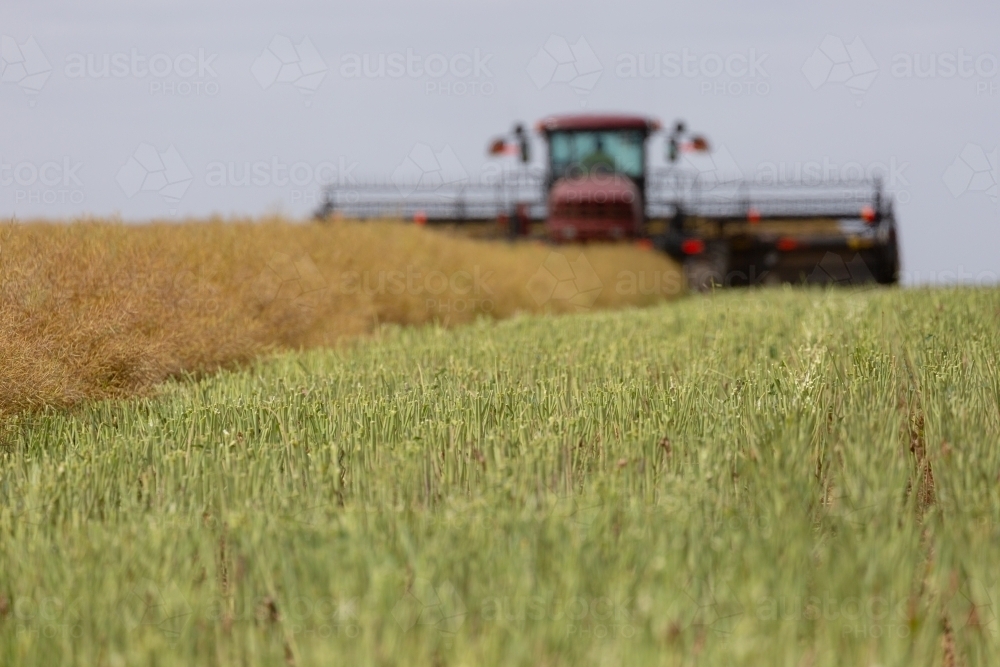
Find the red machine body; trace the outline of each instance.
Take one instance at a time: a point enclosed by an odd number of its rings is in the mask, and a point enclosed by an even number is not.
[[[635,238],[643,234],[646,169],[646,139],[661,126],[655,119],[633,115],[594,114],[554,116],[543,119],[537,126],[548,146],[546,231],[551,241],[558,242],[600,241]]]

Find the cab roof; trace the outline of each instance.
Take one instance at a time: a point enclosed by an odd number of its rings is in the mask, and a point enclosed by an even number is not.
[[[563,130],[604,130],[639,129],[648,132],[653,132],[661,128],[658,120],[644,116],[620,114],[574,114],[568,115],[548,116],[537,123],[537,131],[545,133]]]

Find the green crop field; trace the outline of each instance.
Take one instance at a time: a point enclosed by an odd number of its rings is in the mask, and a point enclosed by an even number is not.
[[[1000,656],[1000,291],[970,289],[848,291],[781,288],[694,297],[650,309],[477,323],[459,329],[384,329],[379,337],[348,348],[282,355],[241,371],[167,384],[153,398],[112,401],[16,417],[0,434],[0,664],[9,665],[781,665],[980,665]]]

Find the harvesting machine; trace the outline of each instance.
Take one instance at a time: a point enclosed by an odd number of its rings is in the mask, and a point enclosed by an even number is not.
[[[509,238],[535,236],[557,244],[636,240],[665,252],[683,264],[690,286],[700,290],[715,284],[729,286],[777,282],[896,283],[899,271],[897,231],[892,203],[878,179],[778,182],[750,180],[715,169],[697,169],[681,163],[695,163],[693,154],[711,152],[707,139],[689,133],[683,123],[675,124],[666,138],[666,167],[649,167],[649,139],[662,128],[656,119],[633,115],[558,115],[542,119],[536,127],[547,148],[544,169],[531,169],[529,136],[522,126],[490,143],[489,154],[517,156],[520,165],[491,173],[475,182],[459,167],[448,172],[448,162],[457,163],[453,155],[435,154],[427,147],[413,151],[406,165],[387,179],[327,187],[317,218],[405,218],[420,224],[451,224],[503,232]]]

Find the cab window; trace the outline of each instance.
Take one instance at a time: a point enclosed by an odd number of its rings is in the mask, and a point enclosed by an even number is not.
[[[643,132],[636,130],[606,130],[604,131],[557,131],[551,133],[549,139],[550,167],[554,178],[569,176],[579,176],[596,172],[619,173],[635,178],[642,177],[644,169]]]

